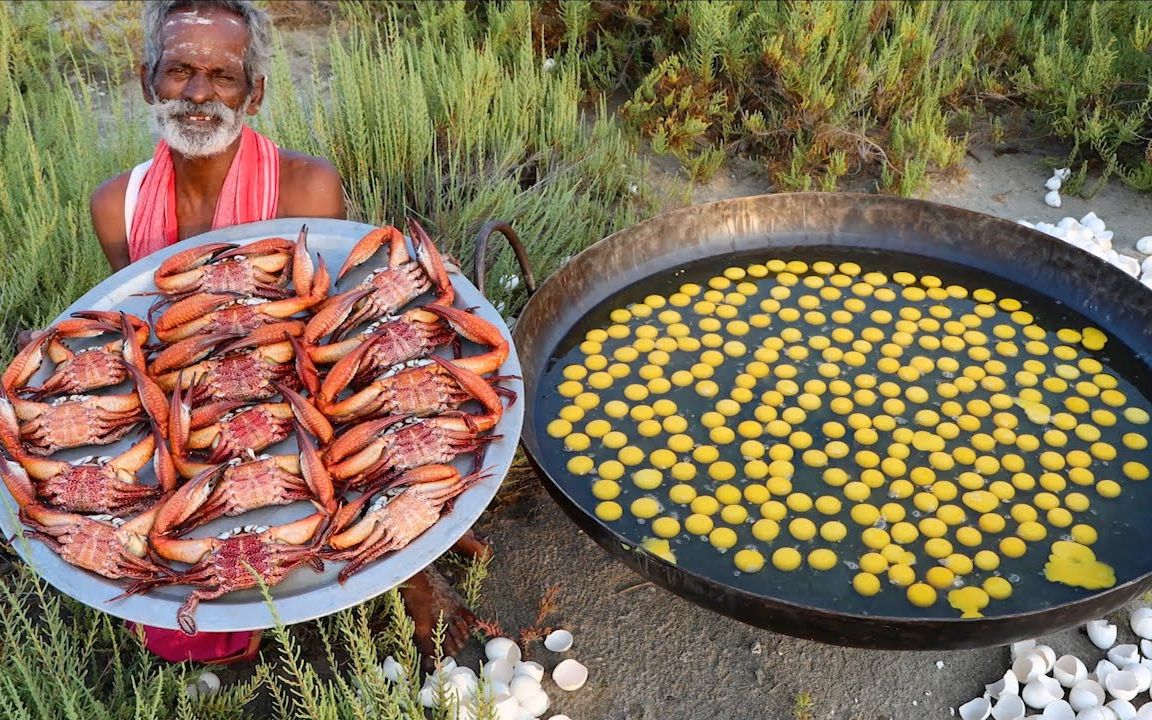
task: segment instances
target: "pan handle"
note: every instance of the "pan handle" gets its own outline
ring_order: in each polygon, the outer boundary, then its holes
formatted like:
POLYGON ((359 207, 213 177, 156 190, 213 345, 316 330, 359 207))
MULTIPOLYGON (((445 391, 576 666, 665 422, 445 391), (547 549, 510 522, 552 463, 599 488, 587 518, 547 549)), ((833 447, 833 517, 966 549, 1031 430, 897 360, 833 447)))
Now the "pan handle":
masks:
POLYGON ((474 283, 481 293, 485 293, 485 287, 487 270, 485 261, 488 241, 493 234, 498 232, 504 236, 513 249, 523 276, 527 293, 530 297, 537 288, 528 255, 518 235, 507 221, 493 220, 485 224, 479 232, 474 244, 474 283))

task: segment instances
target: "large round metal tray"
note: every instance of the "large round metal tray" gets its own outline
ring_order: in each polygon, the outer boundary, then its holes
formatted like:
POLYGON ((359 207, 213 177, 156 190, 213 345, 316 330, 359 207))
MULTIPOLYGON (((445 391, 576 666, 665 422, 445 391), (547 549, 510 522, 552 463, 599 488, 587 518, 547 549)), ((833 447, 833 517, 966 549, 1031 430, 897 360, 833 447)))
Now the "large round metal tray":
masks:
MULTIPOLYGON (((525 359, 524 380, 529 389, 523 445, 547 490, 574 522, 609 553, 651 581, 695 603, 753 625, 824 642, 857 647, 897 649, 940 649, 1000 645, 1064 628, 1110 612, 1152 586, 1152 556, 1145 552, 1135 559, 1142 569, 1133 578, 1069 602, 1049 603, 1041 596, 1025 611, 968 619, 867 614, 854 609, 829 609, 743 589, 649 553, 634 540, 596 517, 593 508, 569 492, 563 466, 547 460, 540 418, 541 378, 558 345, 581 319, 614 293, 643 279, 697 261, 757 250, 821 247, 841 247, 906 253, 943 261, 1004 278, 1074 309, 1132 351, 1128 376, 1148 397, 1152 363, 1152 293, 1120 270, 1068 244, 1010 221, 945 205, 891 197, 845 193, 794 193, 739 198, 676 210, 615 233, 583 251, 543 283, 524 308, 515 327, 515 338, 525 359)), ((1132 508, 1132 527, 1142 527, 1149 508, 1146 503, 1132 508)))
MULTIPOLYGON (((451 510, 429 530, 405 548, 369 565, 341 586, 336 575, 344 563, 328 563, 321 574, 305 567, 297 570, 270 591, 278 618, 256 590, 239 591, 199 605, 195 617, 199 631, 237 631, 272 627, 277 623, 290 624, 321 617, 366 601, 402 583, 444 553, 477 520, 496 493, 513 460, 524 416, 524 403, 510 405, 492 433, 500 437, 488 445, 483 464, 489 476, 457 498, 451 510)), ((67 308, 57 320, 64 319, 77 310, 122 310, 144 317, 154 298, 134 295, 155 290, 152 275, 163 259, 190 247, 211 242, 245 243, 276 236, 295 239, 302 225, 308 225, 308 245, 314 258, 321 255, 334 274, 354 244, 374 226, 342 220, 301 218, 274 220, 231 227, 190 238, 151 255, 110 276, 67 308)), ((18 537, 12 543, 16 551, 46 581, 64 593, 92 607, 128 620, 165 628, 177 628, 176 611, 192 589, 187 586, 172 586, 113 601, 127 586, 67 564, 39 541, 18 537)), ((307 502, 258 510, 240 517, 219 519, 191 533, 194 537, 208 537, 242 524, 279 525, 315 512, 307 502)), ((511 336, 501 316, 469 280, 457 272, 450 273, 460 308, 477 308, 474 313, 499 327, 511 343, 511 336)), ((9 538, 21 529, 11 495, 0 485, 0 527, 9 538)), ((110 446, 63 451, 57 457, 71 460, 86 454, 117 455, 129 446, 133 436, 110 446)), ((519 377, 522 371, 514 347, 499 374, 519 377)), ((339 290, 354 287, 371 269, 363 265, 340 282, 339 290)), ((293 438, 264 451, 270 453, 290 453, 296 449, 293 438)), ((522 383, 517 379, 504 381, 503 386, 522 395, 522 383)), ((471 471, 471 455, 456 461, 462 474, 471 471)), ((150 464, 143 472, 145 482, 154 482, 150 464)), ((479 350, 465 341, 465 354, 479 350)), ((385 263, 386 250, 374 259, 385 263)))

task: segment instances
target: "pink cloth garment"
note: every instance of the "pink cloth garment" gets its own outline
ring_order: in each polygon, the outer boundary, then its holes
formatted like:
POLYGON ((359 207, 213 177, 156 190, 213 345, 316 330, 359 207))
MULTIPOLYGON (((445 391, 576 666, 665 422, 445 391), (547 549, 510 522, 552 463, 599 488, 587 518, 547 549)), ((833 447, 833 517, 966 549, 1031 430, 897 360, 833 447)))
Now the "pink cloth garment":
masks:
MULTIPOLYGON (((230 167, 215 208, 212 229, 270 219, 276 216, 279 186, 279 160, 277 147, 272 141, 244 126, 239 149, 230 167)), ((178 241, 174 167, 167 143, 160 141, 139 189, 128 239, 130 261, 134 262, 178 241)), ((198 662, 225 663, 254 658, 259 646, 260 631, 216 633, 202 632, 189 636, 180 631, 126 623, 129 631, 142 633, 145 647, 160 658, 172 662, 189 660, 198 662)))
MULTIPOLYGON (((278 149, 270 139, 245 126, 243 130, 239 148, 225 179, 214 213, 212 229, 276 218, 280 171, 278 149)), ((167 142, 160 141, 142 183, 133 216, 128 242, 130 262, 133 262, 178 241, 174 167, 167 142)))

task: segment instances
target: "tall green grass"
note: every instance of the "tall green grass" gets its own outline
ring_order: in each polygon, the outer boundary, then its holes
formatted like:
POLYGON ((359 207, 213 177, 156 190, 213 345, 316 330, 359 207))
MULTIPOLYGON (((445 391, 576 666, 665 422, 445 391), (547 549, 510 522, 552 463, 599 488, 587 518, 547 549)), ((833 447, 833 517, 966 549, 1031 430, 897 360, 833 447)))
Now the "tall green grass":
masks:
POLYGON ((1024 0, 925 2, 885 0, 783 2, 731 0, 570 0, 537 4, 536 26, 542 50, 580 65, 593 88, 625 88, 632 96, 620 111, 627 122, 650 138, 656 150, 676 155, 692 177, 707 178, 728 155, 741 154, 762 160, 781 189, 832 189, 845 174, 863 172, 875 177, 881 190, 913 195, 922 190, 933 174, 955 167, 962 160, 972 133, 1004 117, 1034 117, 1038 130, 1070 145, 1066 160, 1108 175, 1118 173, 1133 187, 1152 190, 1152 3, 1142 0, 1083 2, 1024 0))
MULTIPOLYGON (((602 107, 589 118, 579 108, 583 93, 575 66, 546 72, 532 47, 529 6, 517 3, 491 13, 491 35, 475 37, 463 2, 440 4, 401 35, 397 23, 353 22, 334 28, 323 63, 332 73, 301 84, 291 75, 285 52, 279 52, 271 77, 269 100, 256 125, 283 146, 332 159, 343 175, 352 217, 380 224, 399 223, 409 216, 421 218, 444 249, 470 264, 472 235, 490 218, 509 219, 526 241, 539 278, 546 276, 568 256, 652 210, 644 191, 644 167, 602 107)), ((109 272, 90 227, 87 198, 98 183, 148 156, 150 147, 145 121, 94 95, 95 77, 116 78, 113 68, 91 72, 78 60, 66 75, 54 69, 72 48, 46 31, 49 22, 60 22, 58 6, 0 4, 0 60, 0 106, 0 232, 5 260, 0 267, 0 363, 11 355, 8 341, 17 329, 40 327, 109 272)), ((513 290, 495 282, 486 290, 508 316, 523 302, 523 286, 513 290)), ((493 252, 493 278, 515 273, 510 251, 493 252)))

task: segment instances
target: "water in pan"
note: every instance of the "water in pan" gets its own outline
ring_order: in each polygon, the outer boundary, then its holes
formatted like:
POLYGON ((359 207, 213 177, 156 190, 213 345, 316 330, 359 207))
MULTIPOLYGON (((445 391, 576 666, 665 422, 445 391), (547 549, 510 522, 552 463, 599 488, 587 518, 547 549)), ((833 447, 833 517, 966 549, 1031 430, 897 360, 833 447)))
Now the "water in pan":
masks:
MULTIPOLYGON (((957 617, 947 594, 958 587, 1009 581, 1011 596, 991 600, 983 615, 1009 614, 1072 601, 1096 591, 1049 581, 1043 574, 1054 541, 1074 538, 1088 544, 1121 584, 1152 570, 1140 549, 1152 540, 1152 524, 1130 522, 1152 511, 1152 483, 1139 481, 1149 459, 1145 441, 1149 389, 1132 385, 1128 378, 1147 379, 1146 369, 1114 338, 1101 348, 1089 322, 1063 305, 999 278, 919 256, 828 247, 709 260, 644 280, 615 294, 582 319, 556 349, 539 384, 537 422, 543 461, 571 497, 589 512, 623 513, 604 524, 635 544, 651 543, 664 530, 677 565, 734 587, 806 605, 869 615, 957 617), (907 569, 877 571, 879 593, 865 598, 852 587, 867 552, 886 554, 887 565, 911 564, 915 583, 935 582, 937 600, 919 609, 893 578, 908 582, 907 569), (800 568, 785 572, 774 567, 773 554, 783 547, 799 551, 800 568), (819 547, 833 550, 836 559, 828 570, 813 570, 807 556, 819 547), (839 523, 848 531, 843 541, 827 541, 820 531, 839 523), (727 501, 748 511, 711 512, 710 507, 727 501), (724 531, 710 540, 702 514, 724 531), (685 504, 692 492, 721 500, 685 504), (880 547, 897 535, 905 541, 883 551, 880 547), (938 533, 949 545, 925 542, 938 533)), ((1107 583, 1107 570, 1091 563, 1070 565, 1083 582, 1107 583)))

